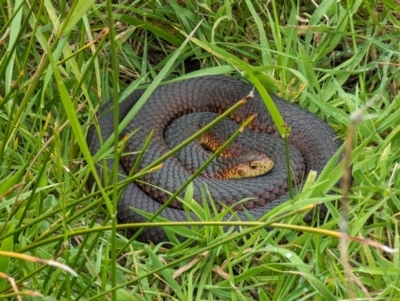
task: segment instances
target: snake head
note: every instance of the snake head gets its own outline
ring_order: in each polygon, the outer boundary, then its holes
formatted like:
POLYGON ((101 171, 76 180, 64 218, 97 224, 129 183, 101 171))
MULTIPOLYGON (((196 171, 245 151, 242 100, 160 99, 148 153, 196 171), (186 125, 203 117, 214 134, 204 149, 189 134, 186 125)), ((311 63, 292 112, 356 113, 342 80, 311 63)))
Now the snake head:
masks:
POLYGON ((227 173, 227 179, 237 179, 255 177, 268 173, 273 167, 274 163, 269 157, 262 153, 255 151, 251 151, 237 157, 234 163, 227 173))

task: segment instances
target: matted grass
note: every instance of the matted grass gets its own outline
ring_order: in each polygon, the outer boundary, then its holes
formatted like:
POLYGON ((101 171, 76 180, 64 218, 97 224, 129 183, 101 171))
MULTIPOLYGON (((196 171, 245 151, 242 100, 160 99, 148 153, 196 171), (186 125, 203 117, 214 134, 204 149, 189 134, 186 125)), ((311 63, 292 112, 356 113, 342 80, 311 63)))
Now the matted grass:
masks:
MULTIPOLYGON (((32 299, 40 294, 43 300, 270 300, 400 300, 400 255, 380 246, 399 249, 398 216, 400 209, 400 133, 400 2, 391 0, 337 1, 333 0, 309 1, 133 1, 94 3, 90 1, 18 1, 3 2, 0 10, 0 299, 32 299), (182 227, 167 223, 173 246, 147 244, 136 241, 128 242, 115 219, 115 200, 122 186, 115 183, 116 177, 110 176, 110 186, 98 191, 89 192, 86 187, 88 176, 99 158, 91 158, 85 139, 88 127, 94 122, 98 108, 112 97, 121 99, 142 84, 151 82, 143 101, 161 81, 172 81, 210 74, 230 74, 253 83, 261 93, 265 89, 307 109, 329 123, 341 139, 345 139, 352 122, 357 121, 350 140, 353 184, 349 192, 347 218, 343 220, 337 204, 343 194, 330 192, 343 173, 343 167, 328 166, 315 183, 312 178, 300 195, 265 216, 266 223, 242 223, 242 232, 224 231, 221 222, 208 221, 208 227, 182 227), (316 219, 311 226, 303 222, 304 206, 314 207, 322 202, 328 206, 328 212, 322 221, 316 219), (340 223, 352 237, 341 252, 338 232, 340 223), (183 244, 174 240, 174 233, 182 231, 191 238, 183 244), (193 57, 200 61, 201 69, 194 72, 186 60, 193 57), (72 269, 78 276, 62 269, 63 265, 72 269), (61 264, 61 268, 53 266, 51 259, 61 264)), ((207 221, 213 208, 193 206, 193 210, 207 221)), ((110 139, 101 154, 118 140, 110 139)))

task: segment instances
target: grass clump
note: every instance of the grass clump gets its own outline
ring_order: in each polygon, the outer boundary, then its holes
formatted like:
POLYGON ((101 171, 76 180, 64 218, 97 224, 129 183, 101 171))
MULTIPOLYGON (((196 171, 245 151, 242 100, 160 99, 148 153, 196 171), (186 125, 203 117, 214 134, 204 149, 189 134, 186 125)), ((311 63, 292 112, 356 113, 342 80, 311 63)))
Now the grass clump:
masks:
MULTIPOLYGON (((147 300, 337 300, 345 299, 399 300, 399 253, 388 253, 377 244, 399 249, 398 219, 400 187, 399 166, 400 99, 399 95, 400 65, 399 3, 387 0, 344 1, 323 0, 317 5, 304 1, 179 1, 96 2, 92 1, 46 2, 33 0, 8 2, 0 10, 0 299, 33 299, 40 294, 50 300, 82 299, 147 300), (345 138, 353 117, 358 121, 350 136, 352 152, 351 158, 353 183, 348 196, 347 233, 357 238, 348 242, 344 262, 336 232, 341 219, 338 207, 333 204, 340 196, 320 193, 328 192, 342 175, 344 169, 330 167, 298 197, 296 203, 289 202, 268 215, 269 229, 258 223, 243 225, 243 232, 224 231, 221 224, 202 228, 192 227, 193 238, 184 243, 177 243, 169 247, 129 241, 118 229, 115 216, 115 200, 121 186, 115 185, 96 193, 86 190, 86 181, 98 158, 91 158, 84 137, 100 106, 110 98, 124 98, 141 84, 151 81, 148 95, 164 78, 170 81, 211 74, 240 74, 246 79, 309 110, 330 124, 341 138, 345 138), (326 219, 311 227, 303 223, 302 207, 324 202, 328 208, 326 219), (51 259, 76 272, 78 277, 50 264, 51 259), (279 212, 292 212, 279 219, 279 212), (201 69, 194 72, 198 59, 201 69)), ((169 222, 171 237, 177 231, 169 222)), ((198 208, 206 217, 210 210, 198 208)))

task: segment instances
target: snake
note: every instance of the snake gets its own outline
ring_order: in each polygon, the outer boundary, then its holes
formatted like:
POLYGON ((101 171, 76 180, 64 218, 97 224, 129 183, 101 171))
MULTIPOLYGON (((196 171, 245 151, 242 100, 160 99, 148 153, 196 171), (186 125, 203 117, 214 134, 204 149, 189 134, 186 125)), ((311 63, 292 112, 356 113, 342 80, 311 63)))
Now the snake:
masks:
MULTIPOLYGON (((192 78, 160 86, 156 88, 138 112, 120 134, 121 137, 134 133, 126 143, 125 151, 131 155, 121 157, 118 167, 119 181, 124 180, 137 159, 136 153, 141 150, 151 130, 153 135, 141 159, 138 171, 171 150, 164 136, 168 128, 176 120, 192 113, 203 112, 222 114, 239 100, 244 98, 254 90, 253 97, 249 98, 244 105, 228 116, 234 122, 240 124, 252 115, 257 114, 240 137, 250 140, 254 149, 264 150, 274 163, 274 168, 266 174, 255 178, 226 180, 210 179, 206 177, 197 177, 193 182, 193 199, 201 204, 205 190, 220 206, 230 206, 234 212, 227 214, 225 218, 244 220, 252 219, 257 220, 276 207, 289 199, 288 186, 288 176, 284 151, 284 143, 271 116, 259 94, 252 85, 239 79, 221 75, 217 75, 192 78), (251 135, 264 135, 264 142, 254 142, 251 135), (245 203, 239 201, 247 199, 245 203)), ((342 143, 332 128, 320 118, 303 108, 274 95, 270 95, 290 131, 289 140, 289 149, 293 183, 301 185, 302 178, 312 171, 321 172, 340 147, 342 143)), ((164 161, 161 169, 146 174, 140 179, 128 184, 121 194, 117 206, 117 216, 120 223, 137 223, 146 222, 148 218, 138 213, 135 208, 153 215, 171 195, 167 192, 174 192, 185 183, 192 173, 178 157, 173 156, 164 161)), ((114 114, 112 110, 113 102, 109 101, 98 110, 97 125, 93 124, 89 127, 86 139, 92 156, 96 155, 104 142, 114 133, 114 114)), ((174 200, 159 214, 161 218, 172 221, 200 220, 194 213, 182 210, 179 200, 174 200)), ((150 226, 144 228, 139 237, 143 241, 150 241, 156 243, 169 241, 166 231, 161 227, 150 226)), ((124 119, 145 91, 137 89, 119 104, 119 123, 124 119)), ((95 167, 102 180, 104 170, 98 163, 95 167)), ((111 157, 107 161, 107 166, 110 171, 114 163, 111 157)), ((92 188, 95 182, 90 178, 87 185, 92 188)))

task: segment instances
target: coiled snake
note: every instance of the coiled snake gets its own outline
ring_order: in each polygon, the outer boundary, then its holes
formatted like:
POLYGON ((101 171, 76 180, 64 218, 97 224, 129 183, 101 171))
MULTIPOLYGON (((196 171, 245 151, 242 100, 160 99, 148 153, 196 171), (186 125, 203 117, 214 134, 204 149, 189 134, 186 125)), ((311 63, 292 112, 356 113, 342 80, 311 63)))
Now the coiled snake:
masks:
MULTIPOLYGON (((164 139, 164 131, 177 117, 194 112, 212 112, 221 113, 247 95, 254 87, 234 78, 222 76, 204 76, 158 87, 129 124, 122 134, 140 129, 127 143, 126 152, 133 152, 141 149, 150 130, 154 130, 154 135, 147 150, 142 158, 140 166, 144 167, 168 151, 169 147, 164 139)), ((213 199, 232 206, 244 198, 253 198, 243 205, 256 220, 270 210, 288 199, 286 166, 283 150, 283 143, 277 132, 270 115, 256 91, 254 97, 248 100, 246 104, 231 114, 230 119, 240 123, 256 113, 256 117, 248 128, 253 131, 269 134, 265 143, 255 143, 254 148, 263 150, 274 161, 275 165, 271 172, 265 175, 250 179, 222 181, 199 177, 193 182, 195 199, 201 203, 201 190, 205 184, 213 199)), ((291 144, 291 165, 294 172, 294 183, 299 183, 303 174, 302 168, 305 167, 306 175, 311 169, 319 173, 341 145, 341 141, 336 139, 336 134, 327 124, 308 111, 275 96, 272 97, 282 116, 291 129, 289 140, 291 144)), ((172 157, 164 161, 162 169, 148 174, 142 178, 140 183, 133 183, 127 186, 118 203, 118 218, 121 223, 144 222, 148 220, 131 209, 132 207, 154 214, 169 195, 153 186, 154 185, 173 193, 190 177, 191 171, 187 170, 178 158, 172 157), (141 182, 147 182, 153 185, 145 185, 141 182)), ((113 119, 113 112, 109 109, 113 103, 109 102, 100 109, 98 121, 103 142, 114 132, 113 119)), ((172 221, 187 221, 187 216, 185 211, 172 207, 178 207, 178 202, 174 201, 172 206, 165 209, 159 216, 172 221)), ((162 228, 151 227, 144 229, 140 239, 158 242, 168 240, 162 228)), ((144 92, 135 91, 120 104, 120 122, 144 92)), ((93 156, 100 150, 100 140, 93 125, 88 130, 87 140, 93 156)), ((135 161, 135 155, 122 159, 118 169, 121 181, 135 161)), ((244 211, 237 211, 237 216, 243 220, 249 219, 244 211)), ((238 137, 255 135, 250 132, 244 133, 238 137)), ((113 162, 110 158, 107 163, 110 169, 113 162)), ((101 175, 102 171, 99 166, 98 171, 101 175)), ((234 208, 239 210, 241 205, 234 208)), ((94 184, 91 179, 89 185, 94 184)))

